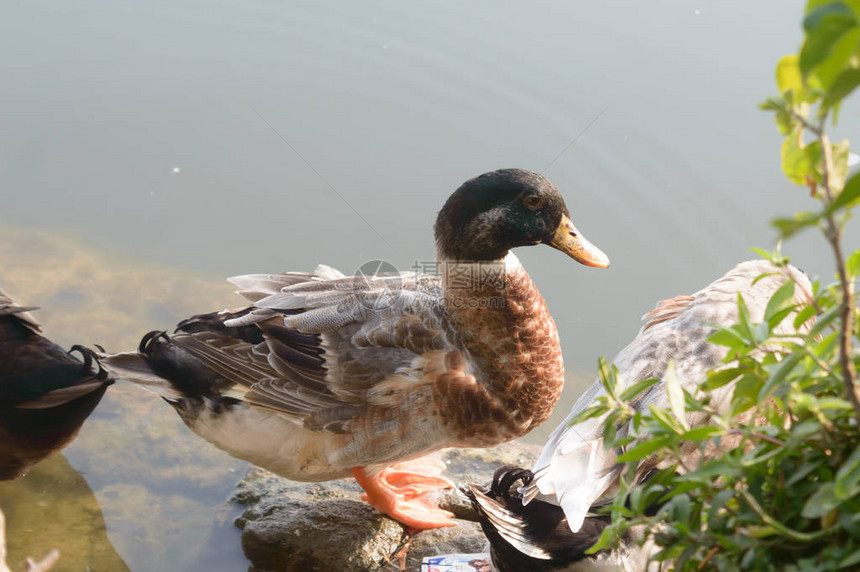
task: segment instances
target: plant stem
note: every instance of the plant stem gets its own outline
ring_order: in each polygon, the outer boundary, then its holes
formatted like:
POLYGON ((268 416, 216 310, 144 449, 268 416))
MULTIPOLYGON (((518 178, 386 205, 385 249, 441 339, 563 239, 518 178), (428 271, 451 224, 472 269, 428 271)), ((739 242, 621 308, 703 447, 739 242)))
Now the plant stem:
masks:
MULTIPOLYGON (((781 447, 786 443, 780 440, 760 433, 754 432, 749 432, 749 436, 768 442, 781 447)), ((740 435, 742 436, 746 434, 746 431, 738 429, 733 429, 726 432, 730 435, 740 435)))
POLYGON ((822 122, 818 127, 809 122, 807 118, 793 109, 791 111, 791 115, 800 122, 803 127, 818 137, 823 133, 824 123, 822 122))
MULTIPOLYGON (((843 384, 847 399, 853 406, 856 418, 860 421, 860 400, 855 382, 856 374, 853 357, 854 281, 848 277, 841 242, 841 232, 835 218, 835 213, 829 212, 825 218, 826 222, 825 236, 834 252, 842 297, 840 308, 841 320, 840 343, 840 364, 842 371, 843 384)), ((822 187, 827 208, 831 205, 834 199, 830 184, 830 175, 833 171, 833 163, 831 143, 825 130, 826 114, 821 119, 817 132, 823 155, 822 187)))
POLYGON ((812 533, 806 533, 794 530, 784 525, 766 512, 752 495, 745 489, 739 488, 737 493, 741 496, 764 523, 770 526, 780 534, 795 541, 805 543, 811 542, 823 537, 831 532, 828 530, 822 530, 812 533))
POLYGON ((701 562, 697 568, 698 571, 704 569, 707 564, 715 554, 719 551, 719 547, 714 547, 708 552, 706 556, 701 562))

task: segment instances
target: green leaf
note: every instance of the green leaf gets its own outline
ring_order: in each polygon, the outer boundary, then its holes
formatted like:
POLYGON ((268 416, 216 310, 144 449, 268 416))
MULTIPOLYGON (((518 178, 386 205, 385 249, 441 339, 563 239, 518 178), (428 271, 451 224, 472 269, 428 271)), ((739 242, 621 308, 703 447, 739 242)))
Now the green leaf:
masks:
POLYGON ((753 333, 752 324, 749 310, 740 291, 737 291, 736 301, 738 309, 738 322, 737 327, 740 335, 744 336, 747 341, 754 340, 755 337, 753 333))
POLYGON ((811 73, 816 79, 822 91, 827 92, 832 86, 834 81, 850 64, 852 60, 856 57, 860 40, 860 27, 854 27, 839 38, 831 49, 829 56, 818 64, 811 73))
POLYGON ((841 72, 834 80, 832 84, 825 94, 822 101, 822 107, 826 109, 832 107, 841 101, 851 93, 860 83, 860 69, 852 68, 841 72))
POLYGON ((732 414, 735 415, 747 410, 760 402, 757 398, 761 390, 762 384, 760 379, 753 375, 745 375, 736 383, 732 397, 732 414))
POLYGON ((772 253, 762 248, 757 247, 753 247, 748 250, 757 254, 764 259, 770 260, 772 256, 772 253))
POLYGON ((805 211, 795 213, 794 218, 782 218, 774 219, 771 224, 780 232, 781 238, 788 238, 805 228, 812 226, 817 225, 824 215, 821 213, 816 213, 805 211))
POLYGON ((768 324, 772 330, 774 328, 778 325, 790 314, 797 308, 793 305, 778 312, 769 320, 768 324))
POLYGON ((817 463, 807 463, 803 465, 788 478, 785 483, 788 488, 806 478, 810 473, 818 469, 823 462, 819 462, 817 463))
POLYGON ((803 90, 803 81, 800 69, 798 56, 794 53, 781 58, 777 64, 776 71, 776 81, 778 89, 781 93, 788 91, 794 91, 798 92, 803 90))
POLYGON ((629 401, 640 395, 644 390, 652 386, 660 381, 659 377, 649 379, 641 380, 635 383, 623 391, 620 397, 625 402, 629 401))
POLYGON ((842 191, 849 171, 849 165, 848 163, 850 151, 850 145, 849 140, 845 139, 837 144, 831 144, 831 152, 833 167, 829 176, 828 181, 831 190, 834 194, 842 191))
POLYGON ((655 407, 654 405, 649 405, 649 410, 652 416, 665 431, 673 432, 678 435, 684 432, 684 430, 673 416, 670 416, 666 410, 659 407, 655 407))
POLYGON ((793 299, 795 290, 795 285, 794 281, 789 279, 779 288, 774 293, 771 297, 767 305, 765 312, 765 319, 772 328, 776 326, 779 322, 774 323, 771 321, 776 315, 781 313, 785 310, 792 307, 794 303, 793 299))
POLYGON ((708 526, 712 527, 716 524, 716 520, 718 513, 728 502, 734 495, 734 489, 724 489, 715 496, 709 509, 707 518, 708 526))
POLYGON ((586 552, 586 554, 593 554, 611 545, 615 539, 615 532, 612 526, 604 528, 595 544, 590 547, 586 552))
POLYGON ((853 253, 849 256, 846 262, 846 270, 850 279, 856 278, 860 272, 860 248, 853 253))
MULTIPOLYGON (((844 511, 839 514, 839 523, 848 533, 854 540, 860 540, 860 514, 852 513, 845 513, 844 511)), ((859 549, 855 554, 860 553, 859 549)))
POLYGON ((797 329, 808 320, 815 315, 816 311, 815 306, 808 305, 800 310, 795 317, 793 324, 794 328, 797 329))
MULTIPOLYGON (((820 7, 833 3, 836 0, 808 0, 804 13, 804 17, 820 7)), ((856 15, 860 18, 860 2, 857 0, 841 0, 841 3, 844 4, 853 10, 856 15)))
POLYGON ((794 183, 800 185, 806 185, 809 179, 820 182, 821 178, 818 169, 822 159, 821 146, 817 140, 804 145, 801 138, 803 132, 799 130, 786 138, 781 149, 782 167, 784 174, 794 183))
POLYGON ((607 411, 607 407, 604 405, 595 405, 587 408, 578 414, 570 421, 569 425, 573 426, 591 418, 597 417, 603 414, 607 411))
MULTIPOLYGON (((781 243, 778 243, 773 251, 769 251, 761 248, 753 247, 748 250, 755 253, 776 266, 783 266, 789 263, 790 261, 788 257, 782 254, 781 249, 781 243)), ((763 277, 772 274, 770 273, 764 273, 755 279, 754 283, 763 277)))
POLYGON ((847 411, 853 409, 853 406, 845 399, 838 397, 821 397, 818 401, 818 406, 821 411, 830 410, 842 410, 847 411))
POLYGON ((857 447, 839 469, 836 475, 834 487, 834 493, 837 498, 844 500, 850 499, 860 493, 860 447, 857 447))
POLYGON ((839 562, 839 567, 843 569, 850 569, 856 567, 857 564, 860 564, 860 550, 859 548, 839 562))
POLYGON ((804 79, 808 76, 812 69, 828 57, 833 47, 843 35, 857 25, 856 15, 845 5, 840 2, 834 2, 822 6, 808 13, 803 22, 806 38, 800 53, 799 62, 799 68, 804 79))
POLYGON ((627 462, 640 460, 650 456, 657 451, 668 444, 670 440, 666 438, 652 438, 647 440, 638 442, 634 447, 617 457, 617 462, 627 462))
POLYGON ((702 483, 691 481, 686 481, 682 482, 677 482, 673 485, 672 489, 666 492, 662 500, 667 500, 679 495, 687 493, 691 491, 696 491, 702 489, 702 483))
POLYGON ((702 385, 703 389, 710 391, 726 385, 737 379, 741 375, 742 371, 740 368, 730 368, 712 372, 714 371, 708 373, 708 378, 702 385))
POLYGON ((724 430, 715 426, 704 426, 688 430, 680 436, 682 440, 695 441, 700 441, 707 440, 713 437, 724 434, 724 430))
POLYGON ((860 197, 860 172, 851 177, 845 185, 842 191, 837 197, 831 206, 830 210, 833 211, 849 206, 853 206, 860 197))
POLYGON ((833 482, 824 482, 817 490, 805 503, 801 515, 807 518, 818 518, 838 507, 841 502, 835 493, 835 486, 833 482))
POLYGON ((771 97, 759 104, 759 108, 765 111, 772 111, 775 113, 774 120, 777 125, 780 132, 783 136, 787 136, 801 126, 799 120, 791 114, 792 109, 790 104, 782 97, 771 97))
POLYGON ((762 386, 757 397, 757 402, 762 403, 767 399, 795 368, 801 360, 804 355, 800 352, 793 352, 782 360, 767 380, 762 386))
POLYGON ((813 339, 834 321, 838 317, 841 310, 841 306, 833 306, 827 310, 815 320, 808 334, 808 339, 813 339))
POLYGON ((606 390, 609 396, 616 397, 615 389, 616 385, 616 378, 612 367, 610 367, 609 363, 602 355, 598 360, 598 373, 600 381, 606 390))
MULTIPOLYGON (((753 335, 753 339, 756 344, 760 344, 764 342, 769 338, 770 334, 770 329, 767 323, 761 323, 759 324, 755 324, 752 330, 753 335)), ((781 318, 778 314, 775 318, 781 318)))
POLYGON ((614 442, 619 428, 619 421, 622 412, 618 409, 613 409, 607 416, 603 423, 603 437, 604 441, 607 445, 614 442))
POLYGON ((794 444, 798 444, 802 441, 820 432, 822 428, 814 419, 807 419, 807 420, 794 424, 791 429, 791 440, 794 444))
POLYGON ((732 348, 744 347, 747 345, 747 341, 733 330, 726 328, 715 332, 709 336, 708 341, 714 344, 720 345, 732 348))
POLYGON ((673 414, 685 430, 691 429, 686 419, 684 392, 676 372, 674 360, 670 360, 667 366, 665 378, 665 386, 670 406, 673 414))
POLYGON ((686 524, 689 522, 691 513, 690 498, 688 494, 681 494, 673 497, 671 504, 675 518, 677 524, 681 523, 686 524))
POLYGON ((727 475, 733 476, 737 474, 737 469, 724 460, 712 460, 698 468, 695 472, 695 476, 698 478, 722 478, 727 475))

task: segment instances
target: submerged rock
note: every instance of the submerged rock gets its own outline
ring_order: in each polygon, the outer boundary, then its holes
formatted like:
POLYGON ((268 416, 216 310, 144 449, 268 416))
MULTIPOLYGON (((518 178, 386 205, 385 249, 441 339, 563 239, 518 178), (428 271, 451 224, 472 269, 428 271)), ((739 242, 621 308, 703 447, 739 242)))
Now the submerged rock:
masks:
MULTIPOLYGON (((399 556, 408 572, 418 572, 422 557, 439 554, 480 552, 486 543, 469 503, 454 491, 447 491, 439 504, 456 515, 454 527, 421 532, 408 539, 403 527, 395 521, 382 515, 360 500, 361 489, 353 480, 347 479, 323 483, 298 483, 281 478, 255 466, 239 484, 231 500, 246 507, 236 523, 242 530, 242 546, 255 572, 384 572, 400 570, 399 556), (403 559, 402 543, 409 542, 403 559)), ((532 466, 540 447, 518 443, 509 443, 490 449, 449 449, 439 453, 447 465, 446 476, 456 483, 489 481, 497 467, 504 464, 532 466)))

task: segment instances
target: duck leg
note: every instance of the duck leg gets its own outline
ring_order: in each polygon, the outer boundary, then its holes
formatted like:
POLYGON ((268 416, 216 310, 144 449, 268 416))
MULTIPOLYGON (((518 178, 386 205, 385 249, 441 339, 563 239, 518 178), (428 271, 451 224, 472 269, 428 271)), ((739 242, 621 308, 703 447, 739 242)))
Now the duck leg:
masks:
POLYGON ((366 493, 361 498, 381 512, 393 518, 408 527, 419 530, 453 526, 453 514, 440 508, 427 500, 424 495, 434 490, 453 488, 453 483, 440 475, 446 466, 439 459, 423 458, 397 464, 382 470, 378 475, 373 475, 360 466, 352 469, 353 476, 366 493))

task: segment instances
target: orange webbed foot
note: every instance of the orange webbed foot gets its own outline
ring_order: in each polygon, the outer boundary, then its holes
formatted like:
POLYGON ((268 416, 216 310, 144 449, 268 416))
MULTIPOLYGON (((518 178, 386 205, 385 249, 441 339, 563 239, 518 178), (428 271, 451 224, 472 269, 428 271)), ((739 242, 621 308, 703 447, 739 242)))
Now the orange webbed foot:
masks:
POLYGON ((437 459, 429 458, 404 462, 385 469, 375 476, 371 476, 361 467, 352 468, 353 475, 366 493, 361 497, 379 511, 397 520, 408 527, 419 530, 453 526, 453 514, 438 507, 424 498, 427 493, 440 489, 453 488, 453 483, 440 475, 446 465, 437 459))

